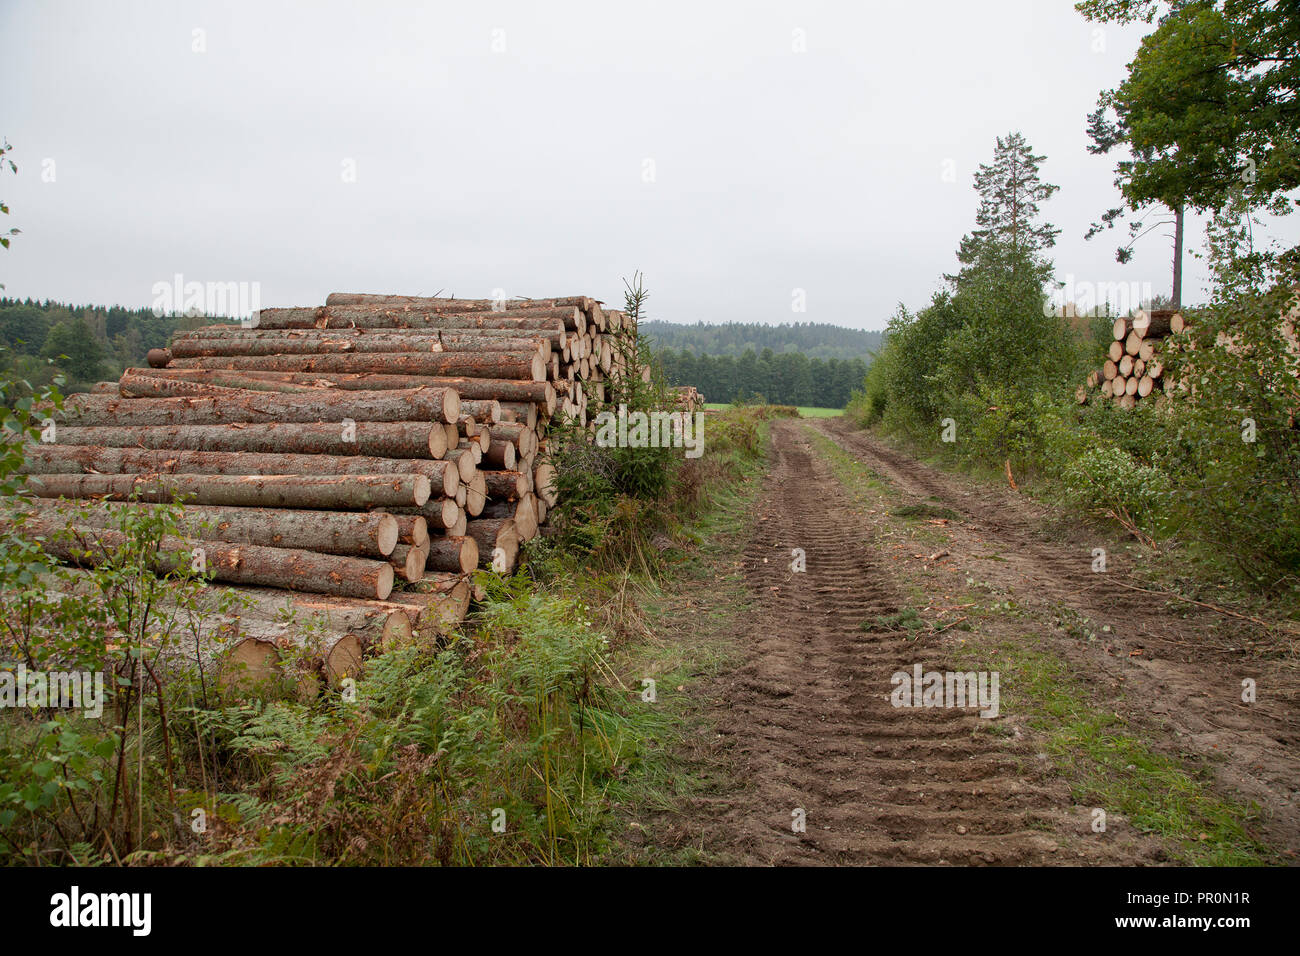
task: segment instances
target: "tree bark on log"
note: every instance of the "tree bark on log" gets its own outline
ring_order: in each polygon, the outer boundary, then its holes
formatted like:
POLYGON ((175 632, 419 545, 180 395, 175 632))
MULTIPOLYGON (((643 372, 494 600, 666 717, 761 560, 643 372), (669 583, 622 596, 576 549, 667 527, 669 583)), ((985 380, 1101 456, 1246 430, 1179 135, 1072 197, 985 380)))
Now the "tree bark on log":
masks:
POLYGON ((442 423, 400 422, 357 422, 346 428, 338 423, 267 423, 216 425, 116 426, 56 426, 51 444, 219 452, 289 453, 322 455, 441 459, 448 449, 442 423))
POLYGON ((80 498, 101 497, 125 502, 135 496, 142 502, 168 503, 182 497, 187 503, 216 506, 308 508, 350 511, 372 508, 423 508, 430 496, 430 482, 424 475, 262 475, 52 474, 28 478, 27 491, 41 498, 80 498))
POLYGON ((54 445, 30 443, 24 446, 25 458, 19 472, 26 474, 64 474, 93 473, 103 475, 148 474, 236 475, 241 476, 328 475, 421 475, 427 478, 433 495, 454 495, 459 479, 456 467, 447 460, 395 459, 374 457, 238 452, 212 452, 54 445))
POLYGON ((534 492, 549 507, 554 507, 558 501, 558 490, 555 485, 556 473, 555 467, 548 463, 543 463, 536 466, 532 471, 534 492))
POLYGON ((469 414, 479 423, 495 424, 501 420, 501 403, 494 399, 481 400, 473 399, 468 399, 461 402, 461 409, 462 415, 469 414))
MULTIPOLYGON (((231 544, 203 539, 189 540, 165 536, 160 542, 153 569, 157 573, 167 573, 190 567, 199 548, 203 550, 204 576, 227 583, 250 584, 382 600, 392 592, 394 573, 387 561, 319 554, 311 551, 231 544)), ((112 552, 130 545, 127 535, 121 532, 34 518, 22 523, 22 534, 43 539, 44 548, 50 554, 80 567, 93 567, 105 561, 112 552)), ((6 520, 0 526, 13 528, 12 523, 6 520)))
POLYGON ((369 352, 361 353, 242 355, 175 359, 167 367, 188 369, 363 374, 379 373, 401 375, 515 380, 545 382, 547 378, 546 364, 537 351, 507 351, 491 352, 480 350, 473 352, 369 352))
MULTIPOLYGON (((310 403, 295 395, 250 391, 232 395, 146 399, 123 399, 100 395, 74 395, 67 398, 65 418, 70 425, 108 425, 131 426, 200 424, 341 422, 344 418, 359 422, 456 421, 459 416, 459 397, 454 387, 425 387, 421 386, 396 394, 386 391, 315 389, 310 403)), ((517 383, 535 388, 545 387, 544 383, 517 383)))
POLYGON ((471 573, 478 566, 479 558, 478 545, 474 538, 467 536, 438 535, 430 538, 426 567, 428 572, 471 573))
MULTIPOLYGON (((179 531, 188 536, 226 542, 315 551, 335 555, 381 558, 390 555, 398 544, 400 527, 398 517, 380 512, 357 513, 266 508, 211 507, 185 505, 179 518, 179 531)), ((52 499, 30 499, 24 506, 41 514, 47 520, 69 522, 90 527, 119 530, 124 510, 139 506, 110 502, 77 505, 52 499)))
POLYGON ((466 534, 475 539, 479 549, 480 565, 503 574, 512 573, 517 562, 519 542, 513 519, 478 519, 467 522, 466 534))
POLYGON ((580 311, 563 307, 555 310, 459 311, 436 311, 428 309, 394 309, 348 306, 310 308, 268 309, 260 311, 258 328, 269 330, 312 329, 436 329, 445 331, 458 330, 495 329, 526 331, 557 332, 575 328, 582 320, 580 311))
POLYGON ((481 471, 480 474, 484 477, 488 496, 493 499, 510 501, 521 497, 528 492, 528 481, 523 473, 516 471, 481 471))
MULTIPOLYGON (((398 400, 390 392, 423 388, 451 388, 457 392, 456 413, 459 417, 459 398, 517 403, 537 403, 543 405, 548 416, 554 413, 556 402, 555 388, 552 384, 509 380, 433 377, 402 375, 241 371, 237 372, 213 370, 170 369, 158 370, 158 376, 205 384, 215 375, 227 382, 239 381, 258 397, 282 389, 287 392, 302 393, 304 385, 317 394, 346 394, 360 391, 384 396, 390 403, 398 400)), ((399 421, 425 418, 421 411, 410 410, 384 418, 369 417, 365 420, 399 421)), ((337 420, 346 417, 364 420, 353 413, 333 420, 332 415, 317 415, 304 419, 310 421, 337 420)), ((218 423, 240 419, 228 417, 200 423, 218 423)), ((285 418, 258 418, 253 420, 292 421, 285 418)), ((443 415, 430 420, 447 421, 443 415)), ((177 422, 163 421, 149 424, 168 424, 177 422)), ((110 418, 102 424, 114 423, 110 418)))
POLYGON ((466 500, 464 504, 464 511, 468 517, 477 517, 486 505, 488 496, 486 480, 483 473, 476 470, 475 474, 465 486, 466 492, 466 500))

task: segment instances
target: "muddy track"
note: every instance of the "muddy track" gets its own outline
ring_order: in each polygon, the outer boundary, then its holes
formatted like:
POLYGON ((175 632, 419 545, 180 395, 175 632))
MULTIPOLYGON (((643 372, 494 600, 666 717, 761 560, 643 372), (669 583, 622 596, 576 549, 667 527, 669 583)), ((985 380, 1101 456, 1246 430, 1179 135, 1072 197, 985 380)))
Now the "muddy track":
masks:
POLYGON ((1006 490, 978 485, 937 471, 837 419, 819 422, 813 426, 906 494, 947 507, 958 514, 949 538, 954 561, 1026 602, 1045 608, 1070 608, 1099 623, 1110 623, 1113 646, 1093 646, 1057 636, 1054 649, 1098 687, 1124 688, 1111 703, 1128 711, 1171 749, 1194 753, 1211 767, 1221 792, 1261 806, 1267 837, 1277 846, 1300 852, 1300 696, 1295 668, 1283 660, 1262 659, 1246 650, 1267 640, 1254 625, 1133 589, 1136 583, 1120 559, 1104 575, 1091 572, 1091 541, 1047 530, 1045 510, 1006 490), (1258 680, 1260 700, 1248 705, 1240 700, 1242 677, 1258 680), (990 549, 1001 553, 998 564, 979 560, 990 549))
POLYGON ((864 630, 861 625, 898 612, 901 600, 870 541, 871 532, 824 461, 814 453, 800 424, 782 421, 772 428, 771 466, 756 515, 755 532, 744 553, 744 571, 755 602, 741 623, 750 654, 742 667, 723 678, 715 694, 726 703, 717 725, 746 783, 745 791, 708 801, 707 833, 700 841, 741 861, 760 864, 1064 864, 1122 862, 1148 852, 1117 841, 1088 840, 1087 809, 1073 806, 1065 784, 1046 770, 1040 757, 1006 724, 980 719, 975 710, 894 708, 889 700, 891 674, 920 662, 928 669, 951 670, 939 640, 903 630, 864 630), (795 547, 806 551, 807 572, 790 569, 795 547), (806 813, 806 831, 795 832, 794 812, 806 813))

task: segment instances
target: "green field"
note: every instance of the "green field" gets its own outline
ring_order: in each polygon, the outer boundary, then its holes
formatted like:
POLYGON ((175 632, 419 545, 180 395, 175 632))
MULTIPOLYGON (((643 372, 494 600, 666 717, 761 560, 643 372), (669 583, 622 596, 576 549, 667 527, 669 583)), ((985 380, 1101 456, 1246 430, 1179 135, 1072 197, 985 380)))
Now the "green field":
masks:
MULTIPOLYGON (((840 416, 844 413, 844 409, 838 409, 814 407, 806 407, 800 406, 798 410, 800 417, 815 418, 840 416)), ((706 403, 703 408, 714 411, 723 411, 733 407, 725 403, 706 403)))

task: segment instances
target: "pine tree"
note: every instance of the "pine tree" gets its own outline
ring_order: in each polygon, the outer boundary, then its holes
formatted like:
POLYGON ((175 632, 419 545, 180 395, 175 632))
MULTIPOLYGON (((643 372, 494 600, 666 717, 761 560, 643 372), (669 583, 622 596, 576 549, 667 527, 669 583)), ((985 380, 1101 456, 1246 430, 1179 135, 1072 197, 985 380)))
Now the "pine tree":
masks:
POLYGON ((976 220, 978 227, 962 239, 957 258, 966 266, 975 264, 992 243, 1014 254, 1037 259, 1053 245, 1060 230, 1048 223, 1038 221, 1040 203, 1050 198, 1060 188, 1041 180, 1040 165, 1046 157, 1034 154, 1021 132, 1013 132, 1004 138, 997 137, 993 163, 980 166, 975 178, 975 187, 981 198, 976 220))

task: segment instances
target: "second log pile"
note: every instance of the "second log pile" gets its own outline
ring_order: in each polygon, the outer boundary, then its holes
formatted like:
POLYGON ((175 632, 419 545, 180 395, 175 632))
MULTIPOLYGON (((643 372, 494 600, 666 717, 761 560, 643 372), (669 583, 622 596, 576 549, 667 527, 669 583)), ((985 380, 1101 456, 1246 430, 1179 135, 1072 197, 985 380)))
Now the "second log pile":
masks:
POLYGON ((1133 408, 1137 402, 1150 396, 1164 394, 1173 388, 1165 374, 1164 351, 1167 337, 1185 331, 1185 321, 1181 313, 1174 310, 1138 310, 1132 317, 1116 319, 1112 328, 1113 336, 1103 368, 1089 374, 1086 383, 1076 389, 1076 401, 1084 405, 1096 394, 1125 408, 1133 408))
POLYGON ((250 590, 267 616, 290 605, 330 614, 381 645, 417 630, 441 631, 464 616, 470 597, 469 573, 480 566, 512 571, 521 545, 535 536, 556 501, 553 470, 546 457, 548 424, 559 417, 587 424, 589 401, 604 401, 607 383, 629 372, 633 326, 625 316, 586 296, 506 301, 335 293, 323 307, 263 309, 255 327, 219 325, 176 334, 169 348, 150 351, 148 368, 126 369, 115 391, 72 396, 48 440, 26 447, 31 531, 49 538, 52 551, 77 564, 115 543, 115 512, 130 500, 183 503, 184 537, 163 541, 158 570, 190 562, 197 547, 211 578, 250 590), (316 594, 306 603, 287 592, 316 594), (76 540, 56 540, 69 527, 76 540))

